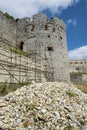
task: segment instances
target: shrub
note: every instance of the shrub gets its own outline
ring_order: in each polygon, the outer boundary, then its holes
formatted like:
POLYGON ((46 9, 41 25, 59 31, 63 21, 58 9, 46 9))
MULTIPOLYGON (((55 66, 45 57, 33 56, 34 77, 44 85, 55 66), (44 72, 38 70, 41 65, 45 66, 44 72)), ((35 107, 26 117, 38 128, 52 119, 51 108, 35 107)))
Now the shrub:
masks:
POLYGON ((10 15, 6 12, 5 14, 4 12, 4 16, 5 16, 9 19, 14 19, 14 17, 10 15))
POLYGON ((66 91, 66 93, 71 99, 71 97, 75 97, 76 95, 77 94, 71 91, 66 91))

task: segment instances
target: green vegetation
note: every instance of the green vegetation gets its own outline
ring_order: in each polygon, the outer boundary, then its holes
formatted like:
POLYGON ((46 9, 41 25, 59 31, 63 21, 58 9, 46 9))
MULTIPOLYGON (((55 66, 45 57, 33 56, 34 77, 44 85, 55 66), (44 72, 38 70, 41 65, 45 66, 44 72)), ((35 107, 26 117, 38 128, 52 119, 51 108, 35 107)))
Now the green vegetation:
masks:
POLYGON ((87 85, 79 84, 74 84, 74 86, 81 90, 83 92, 87 94, 87 85))
POLYGON ((28 57, 35 61, 35 56, 36 58, 35 54, 31 54, 29 53, 16 48, 10 48, 10 52, 11 51, 22 56, 28 57))
POLYGON ((13 48, 9 50, 17 54, 19 54, 26 57, 29 57, 29 53, 21 50, 19 49, 13 48))
POLYGON ((6 11, 6 13, 4 13, 4 17, 5 15, 8 19, 12 19, 15 20, 13 16, 9 15, 6 11))
POLYGON ((28 99, 30 98, 27 98, 23 99, 23 104, 24 104, 26 108, 26 112, 27 111, 31 110, 36 109, 37 105, 37 102, 33 101, 35 102, 32 102, 28 99))
POLYGON ((70 125, 65 128, 63 129, 66 130, 74 130, 74 128, 70 125))
POLYGON ((7 84, 6 82, 1 84, 0 85, 0 96, 4 96, 9 93, 14 91, 19 88, 20 88, 24 85, 28 83, 24 83, 12 84, 7 84))
POLYGON ((71 72, 70 75, 76 75, 79 76, 77 75, 87 74, 87 72, 71 72))
POLYGON ((81 120, 80 119, 80 123, 83 127, 85 124, 85 122, 81 120))
POLYGON ((9 19, 14 20, 16 22, 18 22, 19 18, 17 18, 15 19, 14 17, 10 15, 6 12, 7 13, 2 14, 5 16, 9 19))
POLYGON ((76 95, 77 94, 71 91, 66 91, 66 93, 71 99, 71 97, 75 97, 76 95))
POLYGON ((19 18, 16 18, 15 21, 18 22, 19 20, 19 18))
POLYGON ((52 127, 48 130, 57 130, 53 127, 52 127))
POLYGON ((4 95, 8 94, 8 88, 6 84, 7 83, 4 83, 0 85, 0 96, 4 96, 4 95))

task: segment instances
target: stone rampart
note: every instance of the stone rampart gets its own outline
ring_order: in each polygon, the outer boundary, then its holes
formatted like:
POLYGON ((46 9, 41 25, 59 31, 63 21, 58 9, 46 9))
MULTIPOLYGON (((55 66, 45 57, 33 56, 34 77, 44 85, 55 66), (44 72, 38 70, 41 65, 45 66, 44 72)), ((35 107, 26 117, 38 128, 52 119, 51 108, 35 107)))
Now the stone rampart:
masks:
MULTIPOLYGON (((14 20, 8 19, 1 11, 0 14, 0 36, 6 39, 11 41, 11 44, 15 45, 16 43, 16 22, 14 20)), ((1 42, 1 41, 0 40, 0 42, 1 42)))
MULTIPOLYGON (((42 72, 44 71, 43 66, 44 65, 39 64, 41 63, 36 62, 36 66, 35 67, 35 63, 34 59, 32 59, 29 57, 27 57, 23 55, 18 54, 12 51, 6 49, 2 47, 0 47, 0 83, 24 83, 26 82, 31 83, 31 81, 42 82, 46 81, 44 74, 44 73, 39 72, 42 71, 42 72)), ((14 51, 14 48, 13 49, 14 51)))

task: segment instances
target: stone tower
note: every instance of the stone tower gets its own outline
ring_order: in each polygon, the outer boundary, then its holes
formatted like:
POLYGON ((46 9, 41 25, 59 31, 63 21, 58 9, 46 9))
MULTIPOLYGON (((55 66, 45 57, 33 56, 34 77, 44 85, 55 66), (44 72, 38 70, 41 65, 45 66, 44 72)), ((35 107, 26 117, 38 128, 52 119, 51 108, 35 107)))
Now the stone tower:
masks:
MULTIPOLYGON (((58 19, 59 18, 50 18, 50 20, 48 20, 46 15, 44 14, 38 14, 33 16, 32 21, 31 20, 27 18, 22 18, 24 19, 19 20, 18 25, 18 31, 17 38, 19 43, 21 43, 22 40, 23 42, 23 50, 33 53, 38 53, 43 59, 47 58, 48 59, 47 61, 50 67, 51 71, 53 71, 54 79, 52 80, 57 81, 61 81, 68 82, 70 81, 69 72, 68 60, 67 47, 66 36, 66 32, 65 25, 63 21, 58 19)), ((46 62, 42 61, 40 62, 42 62, 44 66, 46 65, 46 62)), ((49 74, 47 75, 46 73, 46 78, 50 79, 49 78, 49 74)), ((44 69, 46 69, 48 68, 44 67, 44 69)))

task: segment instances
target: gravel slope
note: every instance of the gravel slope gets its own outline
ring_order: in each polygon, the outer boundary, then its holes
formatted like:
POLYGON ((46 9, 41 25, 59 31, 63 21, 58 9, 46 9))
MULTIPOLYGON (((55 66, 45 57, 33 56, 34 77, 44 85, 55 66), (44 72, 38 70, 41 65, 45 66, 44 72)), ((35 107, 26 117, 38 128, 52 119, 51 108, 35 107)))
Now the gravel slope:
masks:
POLYGON ((68 84, 60 82, 53 82, 37 83, 33 82, 31 85, 27 86, 23 86, 22 88, 18 89, 14 92, 9 94, 4 97, 0 97, 0 130, 87 130, 87 95, 76 88, 71 84, 68 84))

